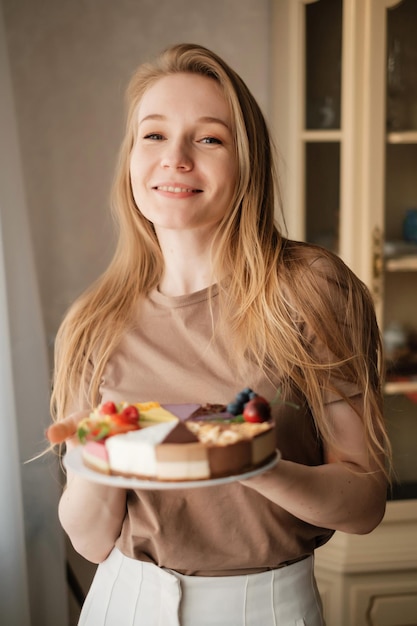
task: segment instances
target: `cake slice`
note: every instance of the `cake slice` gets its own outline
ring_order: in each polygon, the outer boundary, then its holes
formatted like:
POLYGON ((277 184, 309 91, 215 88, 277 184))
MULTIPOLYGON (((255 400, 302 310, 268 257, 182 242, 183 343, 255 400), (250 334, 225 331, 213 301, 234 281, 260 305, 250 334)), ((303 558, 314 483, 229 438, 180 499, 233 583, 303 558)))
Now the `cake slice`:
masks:
POLYGON ((89 441, 83 446, 82 453, 82 458, 85 465, 91 469, 98 472, 109 475, 111 474, 108 453, 104 441, 89 441))
POLYGON ((161 405, 157 402, 147 402, 143 403, 136 403, 134 406, 138 409, 139 415, 139 424, 141 428, 148 426, 152 426, 158 423, 170 421, 177 421, 177 417, 167 408, 161 405))
POLYGON ((108 453, 111 473, 122 475, 127 477, 148 478, 159 480, 179 480, 208 478, 210 474, 207 453, 197 438, 182 422, 163 422, 152 427, 109 438, 105 443, 108 453))

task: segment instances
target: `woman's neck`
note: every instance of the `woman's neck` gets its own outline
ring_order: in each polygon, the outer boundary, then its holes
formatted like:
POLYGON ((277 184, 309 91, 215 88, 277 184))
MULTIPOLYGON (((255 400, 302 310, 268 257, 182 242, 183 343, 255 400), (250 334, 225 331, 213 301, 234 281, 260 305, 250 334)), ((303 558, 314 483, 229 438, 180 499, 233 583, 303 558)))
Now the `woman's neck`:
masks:
POLYGON ((171 230, 157 233, 164 260, 165 270, 158 287, 159 291, 165 295, 172 296, 186 295, 204 289, 212 284, 213 278, 210 254, 211 237, 199 236, 194 231, 175 231, 171 230))

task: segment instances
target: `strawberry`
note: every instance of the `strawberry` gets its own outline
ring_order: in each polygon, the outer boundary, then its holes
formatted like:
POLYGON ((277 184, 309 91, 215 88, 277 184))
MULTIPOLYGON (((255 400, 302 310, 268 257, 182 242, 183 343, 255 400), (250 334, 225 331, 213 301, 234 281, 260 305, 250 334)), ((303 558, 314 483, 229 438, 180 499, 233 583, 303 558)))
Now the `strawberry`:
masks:
POLYGON ((111 400, 100 405, 97 413, 93 412, 90 417, 82 421, 79 426, 77 432, 79 438, 81 442, 103 440, 114 435, 126 433, 126 432, 139 429, 139 412, 136 406, 132 405, 126 405, 122 410, 118 411, 118 406, 111 400))
POLYGON ((125 422, 131 423, 137 425, 139 418, 139 412, 136 406, 132 405, 128 405, 122 410, 120 414, 127 421, 125 422))
POLYGON ((127 419, 121 414, 117 414, 112 416, 110 424, 110 428, 109 437, 117 434, 121 434, 138 429, 138 423, 133 423, 127 419))
POLYGON ((100 413, 103 415, 112 415, 116 413, 117 413, 117 409, 115 403, 111 401, 109 401, 101 405, 100 409, 100 413))
POLYGON ((127 405, 122 411, 111 416, 111 431, 110 435, 118 434, 126 432, 133 430, 137 430, 139 427, 139 413, 137 408, 133 405, 127 405))
POLYGON ((269 420, 271 416, 271 411, 270 406, 267 400, 260 396, 256 396, 245 404, 243 411, 243 417, 246 422, 256 423, 260 423, 269 420))

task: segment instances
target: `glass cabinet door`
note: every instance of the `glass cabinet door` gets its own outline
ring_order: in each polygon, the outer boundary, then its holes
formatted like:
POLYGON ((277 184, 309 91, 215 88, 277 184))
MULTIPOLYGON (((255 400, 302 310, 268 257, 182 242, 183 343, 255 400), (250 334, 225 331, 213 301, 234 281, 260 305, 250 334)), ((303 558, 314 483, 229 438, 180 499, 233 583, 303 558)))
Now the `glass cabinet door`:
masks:
POLYGON ((342 0, 321 0, 305 5, 305 94, 305 126, 306 130, 340 129, 341 121, 341 74, 342 52, 342 23, 343 5, 342 0))
POLYGON ((411 383, 415 377, 417 391, 417 39, 415 35, 417 24, 417 0, 404 0, 387 10, 386 81, 386 131, 385 202, 384 229, 385 235, 384 253, 385 259, 383 325, 386 330, 388 355, 394 375, 409 377, 411 383), (394 341, 392 329, 397 330, 398 342, 394 341))
POLYGON ((399 480, 393 495, 397 498, 417 498, 417 472, 416 451, 417 431, 417 39, 415 35, 417 23, 417 0, 404 0, 387 9, 386 52, 386 152, 385 170, 384 261, 383 309, 382 319, 387 360, 387 378, 385 407, 393 448, 395 465, 399 480))
POLYGON ((304 127, 302 135, 304 143, 305 179, 305 240, 324 246, 339 253, 340 175, 341 103, 342 29, 343 0, 321 0, 305 6, 305 96, 304 127))
POLYGON ((277 143, 283 154, 285 166, 283 177, 287 187, 284 197, 289 236, 325 246, 338 254, 368 286, 372 292, 386 348, 388 376, 386 386, 386 416, 391 425, 396 465, 403 485, 417 486, 417 467, 414 448, 417 437, 417 36, 417 0, 276 0, 274 25, 278 83, 275 89, 274 121, 277 129, 277 143))
POLYGON ((387 101, 386 114, 387 128, 389 132, 401 131, 400 132, 417 130, 417 79, 416 75, 417 65, 416 29, 417 25, 417 8, 415 0, 405 0, 388 9, 387 18, 387 101))

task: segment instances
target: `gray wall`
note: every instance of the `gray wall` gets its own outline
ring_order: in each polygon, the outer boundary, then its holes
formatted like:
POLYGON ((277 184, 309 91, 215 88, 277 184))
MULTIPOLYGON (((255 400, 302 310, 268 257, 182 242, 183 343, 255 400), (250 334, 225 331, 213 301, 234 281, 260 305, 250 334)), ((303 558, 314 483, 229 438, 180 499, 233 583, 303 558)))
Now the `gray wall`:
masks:
POLYGON ((115 162, 124 123, 124 91, 130 76, 138 64, 170 44, 183 41, 197 42, 210 47, 226 59, 245 79, 267 115, 270 98, 270 27, 271 9, 269 0, 112 0, 2 0, 24 176, 24 182, 47 337, 52 340, 64 312, 73 299, 100 273, 110 258, 114 243, 108 200, 115 162))

